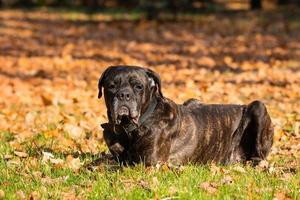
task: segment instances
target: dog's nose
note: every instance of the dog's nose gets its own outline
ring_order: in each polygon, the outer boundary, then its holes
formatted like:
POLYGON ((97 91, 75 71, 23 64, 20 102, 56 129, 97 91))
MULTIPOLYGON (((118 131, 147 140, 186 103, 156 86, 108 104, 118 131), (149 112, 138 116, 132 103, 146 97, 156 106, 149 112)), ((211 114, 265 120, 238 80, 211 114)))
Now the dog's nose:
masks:
POLYGON ((117 98, 121 101, 125 101, 123 100, 129 101, 131 98, 131 94, 128 90, 124 90, 122 91, 121 91, 117 93, 117 98))

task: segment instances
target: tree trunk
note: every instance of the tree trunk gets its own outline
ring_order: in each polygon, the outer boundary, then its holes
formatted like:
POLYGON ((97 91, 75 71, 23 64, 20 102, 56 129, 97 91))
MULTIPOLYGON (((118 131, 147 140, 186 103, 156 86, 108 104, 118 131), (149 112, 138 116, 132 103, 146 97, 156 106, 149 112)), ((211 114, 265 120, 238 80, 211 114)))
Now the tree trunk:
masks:
POLYGON ((97 8, 98 6, 98 0, 82 0, 81 2, 83 6, 85 6, 91 8, 97 8))
POLYGON ((285 5, 290 2, 288 1, 290 0, 277 0, 277 5, 285 5))
POLYGON ((252 10, 261 9, 262 7, 262 5, 261 0, 251 0, 250 3, 251 8, 252 10))

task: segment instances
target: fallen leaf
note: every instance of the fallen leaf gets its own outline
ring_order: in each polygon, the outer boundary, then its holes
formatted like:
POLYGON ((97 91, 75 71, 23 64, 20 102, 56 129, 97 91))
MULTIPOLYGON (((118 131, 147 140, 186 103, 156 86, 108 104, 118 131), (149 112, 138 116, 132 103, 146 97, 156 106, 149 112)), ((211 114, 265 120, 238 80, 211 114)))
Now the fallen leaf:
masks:
POLYGON ((273 200, 290 200, 292 199, 288 197, 285 192, 275 192, 273 200))
POLYGON ((226 185, 231 184, 234 182, 233 178, 230 176, 228 175, 224 177, 221 181, 221 183, 226 185))
POLYGON ((294 127, 294 132, 295 136, 300 136, 299 130, 300 128, 300 122, 295 122, 294 127))
POLYGON ((18 159, 10 160, 7 162, 7 165, 10 166, 16 166, 20 165, 21 162, 19 158, 18 159))
POLYGON ((32 173, 35 178, 41 178, 43 174, 43 173, 39 171, 36 171, 32 172, 32 173))
POLYGON ((160 170, 160 169, 162 165, 161 163, 157 163, 155 166, 156 169, 159 170, 160 170))
POLYGON ((47 176, 48 177, 43 177, 41 180, 42 183, 44 184, 48 184, 48 185, 60 183, 65 182, 69 177, 70 176, 65 176, 56 178, 52 178, 47 176))
POLYGON ((168 164, 164 163, 161 167, 161 169, 165 172, 170 171, 170 166, 168 164))
POLYGON ((264 170, 268 170, 269 168, 269 163, 265 160, 263 160, 259 162, 257 166, 255 166, 255 169, 262 171, 264 170))
POLYGON ((5 197, 5 193, 1 188, 0 190, 0 199, 4 199, 5 197))
POLYGON ((203 182, 199 185, 199 189, 200 188, 211 194, 215 194, 217 191, 217 185, 214 183, 207 182, 203 182))
POLYGON ((43 156, 42 161, 45 162, 49 161, 51 158, 54 158, 54 155, 52 153, 46 152, 42 152, 43 156))
POLYGON ((47 95, 43 93, 42 95, 41 93, 41 98, 44 105, 45 106, 49 106, 53 104, 53 97, 49 95, 47 95))
POLYGON ((268 161, 264 160, 263 160, 259 162, 258 166, 265 169, 269 167, 269 165, 268 161))
POLYGON ((126 192, 130 192, 136 184, 136 182, 135 181, 131 179, 127 179, 121 178, 120 180, 124 186, 124 188, 126 192))
POLYGON ((275 167, 271 166, 272 167, 269 167, 268 171, 270 174, 275 173, 276 173, 276 171, 275 167))
POLYGON ((159 186, 159 181, 157 177, 156 176, 152 178, 152 187, 155 192, 158 188, 159 186))
POLYGON ((47 194, 48 189, 44 186, 41 186, 40 188, 40 192, 43 194, 47 194))
POLYGON ((140 180, 138 183, 142 188, 148 191, 151 191, 150 184, 147 182, 143 180, 140 180))
POLYGON ((77 200, 80 199, 76 197, 78 196, 73 192, 63 192, 62 195, 62 199, 69 200, 77 200))
POLYGON ((55 158, 53 154, 48 152, 42 152, 43 154, 42 162, 44 162, 44 163, 49 161, 51 163, 56 165, 60 165, 64 163, 64 160, 63 160, 59 158, 55 158))
POLYGON ((246 171, 243 167, 239 166, 236 166, 232 169, 235 171, 241 173, 245 173, 246 171))
POLYGON ((64 127, 64 129, 69 135, 73 140, 77 140, 82 139, 85 137, 85 132, 81 127, 73 125, 74 124, 65 124, 64 127))
POLYGON ((81 165, 80 159, 78 158, 74 158, 73 156, 69 155, 68 155, 66 159, 66 161, 67 167, 68 167, 73 170, 76 171, 78 171, 80 169, 81 165))
POLYGON ((214 163, 213 162, 210 166, 210 170, 213 175, 220 174, 228 174, 229 172, 230 171, 226 170, 222 167, 218 166, 214 163))
POLYGON ((16 196, 20 199, 23 200, 24 199, 25 200, 26 198, 25 193, 22 191, 20 190, 16 192, 16 196))
POLYGON ((32 112, 28 112, 25 117, 25 122, 27 126, 33 126, 35 121, 36 115, 36 113, 32 112))
POLYGON ((168 190, 169 195, 175 195, 178 191, 176 187, 174 186, 170 186, 168 190))
POLYGON ((281 179, 281 180, 288 181, 294 176, 290 173, 283 173, 281 179))
POLYGON ((5 154, 4 157, 5 160, 8 160, 13 158, 13 155, 7 154, 5 154))
POLYGON ((29 194, 29 199, 32 200, 36 200, 40 199, 40 194, 36 191, 34 191, 29 194))
POLYGON ((21 158, 25 158, 29 156, 28 155, 26 152, 17 151, 14 151, 14 154, 19 157, 21 158))
POLYGON ((262 188, 257 188, 254 190, 258 193, 262 193, 271 192, 274 190, 272 188, 264 187, 262 188))

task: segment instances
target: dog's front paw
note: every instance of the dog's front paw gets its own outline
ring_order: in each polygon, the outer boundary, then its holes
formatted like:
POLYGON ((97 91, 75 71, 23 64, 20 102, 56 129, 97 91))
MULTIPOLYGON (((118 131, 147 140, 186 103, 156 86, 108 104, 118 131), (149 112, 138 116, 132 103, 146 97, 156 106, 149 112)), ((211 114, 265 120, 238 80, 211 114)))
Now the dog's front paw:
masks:
POLYGON ((121 155, 124 151, 125 149, 121 144, 117 142, 117 143, 114 144, 109 147, 109 148, 113 155, 117 156, 121 155))

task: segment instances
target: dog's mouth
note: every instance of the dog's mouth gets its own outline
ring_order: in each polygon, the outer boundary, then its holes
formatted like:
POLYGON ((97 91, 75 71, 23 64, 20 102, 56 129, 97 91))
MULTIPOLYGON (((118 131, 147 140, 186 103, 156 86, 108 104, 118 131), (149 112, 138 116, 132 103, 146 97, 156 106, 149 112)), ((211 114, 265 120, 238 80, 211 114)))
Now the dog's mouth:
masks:
POLYGON ((128 107, 124 106, 123 106, 119 108, 116 114, 116 124, 121 125, 126 125, 132 123, 133 123, 137 124, 138 122, 138 116, 133 116, 132 112, 130 112, 130 109, 128 107))

